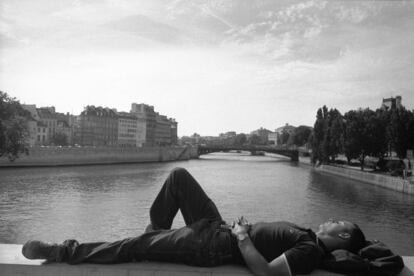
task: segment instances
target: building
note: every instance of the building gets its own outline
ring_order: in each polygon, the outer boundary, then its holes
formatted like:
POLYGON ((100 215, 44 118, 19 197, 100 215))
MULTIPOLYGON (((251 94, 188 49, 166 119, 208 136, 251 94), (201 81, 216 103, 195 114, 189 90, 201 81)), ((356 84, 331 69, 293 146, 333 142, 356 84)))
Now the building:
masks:
POLYGON ((222 139, 226 139, 235 137, 237 135, 235 131, 229 131, 227 132, 218 134, 220 135, 218 136, 222 139))
POLYGON ((65 113, 56 113, 57 122, 56 133, 57 134, 61 134, 65 136, 66 142, 65 144, 69 145, 73 145, 74 143, 74 128, 75 116, 68 114, 70 113, 63 114, 65 113))
POLYGON ((27 142, 30 147, 34 146, 38 144, 37 138, 37 134, 38 134, 37 128, 39 117, 37 112, 36 105, 31 105, 21 104, 22 108, 30 112, 31 117, 28 121, 28 127, 29 135, 27 138, 27 142))
POLYGON ((90 106, 86 106, 85 109, 79 116, 76 128, 77 133, 76 134, 77 141, 80 145, 89 146, 116 146, 118 137, 118 118, 117 113, 114 109, 100 107, 90 106))
POLYGON ((49 130, 47 125, 40 121, 37 121, 36 125, 37 129, 36 134, 36 138, 35 145, 46 145, 48 141, 48 136, 49 130))
POLYGON ((171 134, 171 144, 173 145, 177 145, 178 143, 178 124, 175 119, 171 118, 168 120, 170 120, 171 134))
POLYGON ((382 100, 382 108, 385 109, 391 110, 392 109, 400 109, 402 106, 402 98, 401 96, 397 96, 394 98, 395 97, 386 98, 382 100))
POLYGON ((138 142, 137 144, 138 128, 138 121, 137 117, 129 113, 123 112, 118 112, 118 135, 117 142, 118 146, 125 147, 136 147, 140 144, 138 142))
POLYGON ((171 144, 171 123, 169 119, 164 115, 160 115, 159 113, 156 113, 156 124, 154 142, 155 140, 155 145, 160 146, 172 145, 171 144))
POLYGON ((278 133, 276 132, 270 132, 268 135, 268 142, 271 144, 277 145, 278 143, 277 144, 278 133))
POLYGON ((54 107, 46 107, 36 108, 36 105, 30 105, 22 104, 22 108, 30 112, 32 119, 28 121, 29 131, 28 145, 32 146, 49 145, 53 144, 53 139, 57 132, 58 128, 58 113, 56 113, 54 107))
MULTIPOLYGON (((41 145, 48 145, 53 144, 53 139, 56 133, 57 125, 57 116, 54 107, 40 107, 42 108, 37 108, 37 112, 39 117, 39 120, 42 124, 41 128, 45 126, 47 127, 47 132, 45 138, 44 142, 42 137, 41 145)), ((42 132, 42 136, 43 138, 43 134, 42 132)))
POLYGON ((259 136, 261 140, 263 143, 267 143, 268 141, 268 136, 270 132, 271 134, 271 131, 266 129, 262 127, 261 128, 251 132, 250 135, 250 136, 255 135, 259 136))
MULTIPOLYGON (((281 137, 283 133, 285 133, 289 134, 289 136, 295 132, 296 127, 293 126, 286 123, 285 126, 280 127, 276 129, 275 130, 276 136, 276 140, 275 144, 278 145, 280 144, 281 137)), ((272 141, 274 141, 275 136, 272 136, 272 141)))
POLYGON ((142 130, 142 124, 145 124, 145 131, 142 133, 145 133, 145 139, 143 143, 144 146, 154 146, 155 144, 156 121, 156 114, 153 106, 150 106, 142 103, 140 104, 132 103, 130 113, 137 117, 139 122, 140 123, 141 123, 140 129, 142 130))

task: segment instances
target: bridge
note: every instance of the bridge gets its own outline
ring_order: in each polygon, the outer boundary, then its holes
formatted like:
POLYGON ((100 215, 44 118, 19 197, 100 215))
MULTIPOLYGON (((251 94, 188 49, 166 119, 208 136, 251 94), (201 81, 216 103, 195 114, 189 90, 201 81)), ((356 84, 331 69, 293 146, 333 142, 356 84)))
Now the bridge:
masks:
POLYGON ((264 152, 273 153, 289 157, 293 161, 298 161, 299 153, 298 149, 295 147, 277 146, 271 145, 273 146, 257 145, 247 145, 239 146, 233 145, 229 146, 225 145, 198 145, 198 154, 201 155, 217 152, 240 151, 249 151, 253 153, 258 152, 264 152))

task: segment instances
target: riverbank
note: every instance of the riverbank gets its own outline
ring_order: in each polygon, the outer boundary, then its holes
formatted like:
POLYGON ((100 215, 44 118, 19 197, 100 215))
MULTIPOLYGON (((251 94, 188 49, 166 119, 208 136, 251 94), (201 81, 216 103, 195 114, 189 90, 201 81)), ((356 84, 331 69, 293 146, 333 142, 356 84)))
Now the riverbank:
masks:
MULTIPOLYGON (((408 194, 414 195, 414 182, 412 178, 408 179, 381 174, 373 172, 366 171, 362 171, 358 169, 343 167, 328 165, 321 165, 313 168, 316 172, 326 173, 351 179, 363 182, 369 184, 379 186, 383 188, 400 192, 408 194)), ((313 166, 310 162, 310 158, 299 157, 299 163, 309 166, 313 166)))
POLYGON ((106 164, 138 163, 151 162, 162 162, 184 160, 194 159, 198 158, 197 148, 193 147, 180 147, 175 147, 122 148, 96 147, 34 147, 29 149, 29 155, 21 154, 15 161, 11 162, 5 157, 0 157, 0 167, 36 167, 59 166, 93 165, 106 164))

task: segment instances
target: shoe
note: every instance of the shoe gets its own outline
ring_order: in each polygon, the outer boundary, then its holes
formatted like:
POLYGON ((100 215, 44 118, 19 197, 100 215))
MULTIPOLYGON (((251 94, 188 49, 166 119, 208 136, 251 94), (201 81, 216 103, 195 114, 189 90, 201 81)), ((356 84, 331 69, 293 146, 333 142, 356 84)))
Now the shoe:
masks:
POLYGON ((59 257, 61 249, 62 249, 60 245, 56 244, 41 242, 43 241, 34 240, 30 240, 24 244, 22 248, 22 255, 28 259, 45 259, 50 262, 57 261, 59 257))

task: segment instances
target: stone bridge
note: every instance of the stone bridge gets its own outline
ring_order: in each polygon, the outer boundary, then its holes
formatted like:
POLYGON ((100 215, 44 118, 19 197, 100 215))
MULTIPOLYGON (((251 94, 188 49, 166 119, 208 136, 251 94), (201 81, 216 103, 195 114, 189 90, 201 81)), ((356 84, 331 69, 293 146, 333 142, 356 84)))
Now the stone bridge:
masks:
POLYGON ((263 152, 273 153, 289 157, 293 161, 298 161, 299 153, 298 149, 296 147, 276 146, 271 146, 251 145, 237 146, 215 145, 198 145, 198 155, 202 155, 215 152, 225 152, 233 150, 238 151, 249 151, 253 153, 262 151, 263 152))

